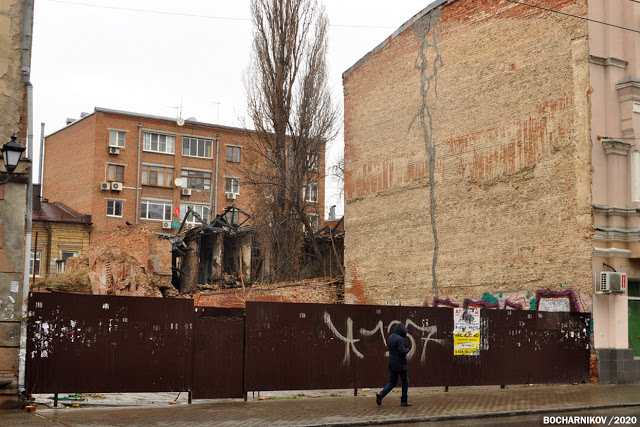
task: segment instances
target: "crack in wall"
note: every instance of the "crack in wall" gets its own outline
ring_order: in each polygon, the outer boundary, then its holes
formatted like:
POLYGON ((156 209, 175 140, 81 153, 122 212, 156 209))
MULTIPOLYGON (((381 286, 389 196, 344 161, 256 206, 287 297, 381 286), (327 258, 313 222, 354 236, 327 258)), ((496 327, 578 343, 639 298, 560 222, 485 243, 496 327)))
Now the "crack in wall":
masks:
POLYGON ((438 298, 438 292, 436 272, 436 266, 438 257, 439 245, 436 222, 435 180, 434 182, 436 151, 433 138, 433 127, 432 116, 429 105, 428 98, 431 91, 437 98, 437 87, 438 67, 443 67, 443 60, 438 50, 437 41, 441 32, 439 21, 442 13, 437 8, 416 22, 413 28, 413 32, 421 41, 414 68, 420 72, 421 85, 420 90, 422 102, 416 115, 409 126, 409 130, 418 119, 422 129, 428 161, 429 169, 430 203, 430 212, 432 231, 434 239, 434 251, 432 265, 432 285, 434 296, 438 298))

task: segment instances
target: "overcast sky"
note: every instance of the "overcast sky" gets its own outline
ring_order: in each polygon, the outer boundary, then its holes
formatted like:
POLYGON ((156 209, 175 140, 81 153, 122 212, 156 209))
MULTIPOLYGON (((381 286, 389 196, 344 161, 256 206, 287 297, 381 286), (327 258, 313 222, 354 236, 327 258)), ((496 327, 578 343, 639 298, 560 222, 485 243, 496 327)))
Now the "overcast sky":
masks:
MULTIPOLYGON (((45 123, 45 136, 65 126, 65 118, 78 118, 81 112, 92 112, 95 106, 161 116, 176 117, 181 104, 183 118, 195 117, 198 121, 240 127, 247 107, 242 76, 249 62, 252 34, 248 0, 36 0, 35 7, 31 81, 34 86, 34 140, 37 154, 39 149, 41 123, 45 123)), ((401 25, 429 4, 431 0, 325 0, 325 4, 330 23, 328 62, 334 98, 342 110, 342 73, 391 34, 401 25)), ((326 210, 336 203, 338 213, 342 214, 343 206, 334 184, 327 182, 326 210)), ((341 132, 339 138, 329 146, 327 160, 332 163, 342 154, 343 140, 341 132)))

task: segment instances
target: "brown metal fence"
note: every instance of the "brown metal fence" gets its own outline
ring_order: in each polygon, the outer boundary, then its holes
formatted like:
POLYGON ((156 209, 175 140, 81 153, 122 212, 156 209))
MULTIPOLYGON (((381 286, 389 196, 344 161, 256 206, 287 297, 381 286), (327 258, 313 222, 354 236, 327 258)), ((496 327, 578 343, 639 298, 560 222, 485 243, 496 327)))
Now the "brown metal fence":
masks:
POLYGON ((192 391, 195 398, 241 397, 246 391, 380 387, 387 381, 386 340, 398 321, 407 326, 410 345, 409 369, 412 386, 501 385, 523 383, 579 383, 589 381, 589 314, 481 309, 479 325, 480 338, 478 355, 454 356, 454 317, 452 308, 304 304, 248 302, 245 310, 193 307, 193 300, 60 294, 30 293, 26 380, 29 393, 192 391))
POLYGON ((243 397, 243 390, 244 340, 245 322, 243 309, 232 309, 205 307, 195 307, 195 331, 193 391, 193 398, 197 399, 212 398, 233 398, 243 397))
POLYGON ((29 293, 29 309, 26 377, 27 391, 31 393, 62 392, 127 392, 186 391, 190 389, 192 369, 193 325, 193 304, 191 300, 68 294, 29 293))
POLYGON ((411 385, 419 386, 499 385, 531 383, 579 383, 589 381, 589 314, 500 310, 481 310, 479 355, 472 356, 454 355, 454 331, 453 308, 441 308, 298 304, 281 304, 249 302, 247 308, 245 390, 281 390, 380 387, 387 381, 386 354, 386 339, 398 321, 406 324, 412 349, 408 356, 411 385))

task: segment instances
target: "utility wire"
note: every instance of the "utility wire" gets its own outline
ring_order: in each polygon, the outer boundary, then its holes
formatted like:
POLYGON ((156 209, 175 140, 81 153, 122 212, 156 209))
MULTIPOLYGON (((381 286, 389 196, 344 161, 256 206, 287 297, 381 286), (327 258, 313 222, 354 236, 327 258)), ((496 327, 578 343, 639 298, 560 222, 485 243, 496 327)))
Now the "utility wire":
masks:
MULTIPOLYGON (((148 9, 143 9, 96 4, 59 0, 47 0, 51 2, 72 5, 118 10, 165 15, 174 16, 195 17, 199 18, 223 20, 243 21, 250 22, 251 18, 241 18, 217 16, 210 15, 194 14, 179 12, 170 12, 148 9)), ((330 27, 362 28, 381 29, 395 29, 395 27, 383 26, 355 25, 339 24, 329 24, 330 27)))
MULTIPOLYGON (((506 0, 506 1, 517 4, 547 11, 554 13, 579 19, 604 25, 614 27, 620 29, 629 31, 637 33, 640 33, 640 31, 629 28, 616 25, 604 22, 571 14, 539 6, 533 5, 515 0, 506 0)), ((640 3, 640 1, 632 0, 637 2, 640 3)))

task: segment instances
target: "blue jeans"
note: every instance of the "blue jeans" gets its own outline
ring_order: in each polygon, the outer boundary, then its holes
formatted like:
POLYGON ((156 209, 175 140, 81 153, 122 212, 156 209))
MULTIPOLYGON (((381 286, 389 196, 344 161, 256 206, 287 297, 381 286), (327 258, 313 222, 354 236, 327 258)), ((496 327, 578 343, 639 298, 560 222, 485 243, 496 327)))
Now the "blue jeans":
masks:
POLYGON ((390 378, 389 382, 380 393, 381 397, 383 398, 396 386, 399 375, 402 382, 402 389, 401 402, 407 403, 408 397, 408 386, 409 388, 408 370, 402 371, 390 371, 390 378))

